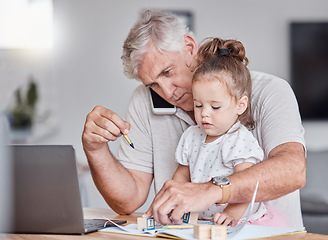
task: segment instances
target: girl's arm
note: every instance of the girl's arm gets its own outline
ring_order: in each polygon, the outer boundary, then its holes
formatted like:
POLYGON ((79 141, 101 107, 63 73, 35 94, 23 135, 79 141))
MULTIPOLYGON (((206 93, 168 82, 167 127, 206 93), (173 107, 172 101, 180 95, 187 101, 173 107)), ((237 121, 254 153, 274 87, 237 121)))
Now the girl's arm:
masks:
POLYGON ((179 182, 186 183, 184 182, 188 182, 192 181, 190 179, 190 175, 189 166, 187 166, 179 164, 177 168, 175 173, 174 174, 172 179, 179 182))
MULTIPOLYGON (((237 224, 239 220, 243 215, 246 210, 247 210, 249 203, 242 203, 238 204, 230 204, 226 207, 222 213, 216 213, 214 216, 213 220, 215 224, 229 225, 230 223, 233 228, 236 224, 237 224)), ((239 172, 244 170, 254 165, 254 163, 246 162, 238 164, 234 169, 234 172, 239 172)))

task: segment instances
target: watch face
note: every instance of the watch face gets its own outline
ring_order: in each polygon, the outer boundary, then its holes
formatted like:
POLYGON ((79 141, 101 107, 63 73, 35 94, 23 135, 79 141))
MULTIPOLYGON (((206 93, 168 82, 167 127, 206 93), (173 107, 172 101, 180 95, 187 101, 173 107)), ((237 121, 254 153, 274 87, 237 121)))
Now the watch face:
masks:
POLYGON ((230 182, 228 178, 226 177, 217 177, 219 176, 213 178, 213 180, 219 185, 225 185, 230 184, 230 182))

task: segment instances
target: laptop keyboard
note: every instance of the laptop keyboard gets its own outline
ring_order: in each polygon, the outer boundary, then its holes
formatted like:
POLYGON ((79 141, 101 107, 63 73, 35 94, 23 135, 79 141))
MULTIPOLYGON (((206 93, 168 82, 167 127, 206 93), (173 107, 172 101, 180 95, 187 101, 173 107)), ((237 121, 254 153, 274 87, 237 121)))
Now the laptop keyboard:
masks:
POLYGON ((87 229, 100 229, 106 227, 104 226, 107 221, 108 220, 98 219, 85 219, 84 222, 84 228, 87 229))
MULTIPOLYGON (((104 219, 84 219, 84 229, 85 227, 86 231, 90 231, 95 230, 102 229, 102 228, 114 226, 112 223, 104 219)), ((118 224, 123 224, 127 222, 123 220, 122 220, 110 220, 118 224)))

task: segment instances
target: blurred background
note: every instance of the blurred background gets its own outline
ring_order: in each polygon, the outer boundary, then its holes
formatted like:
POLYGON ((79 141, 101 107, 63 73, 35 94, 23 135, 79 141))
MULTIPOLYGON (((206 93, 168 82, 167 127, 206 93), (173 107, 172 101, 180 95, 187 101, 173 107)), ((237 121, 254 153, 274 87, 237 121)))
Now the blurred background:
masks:
MULTIPOLYGON (((121 56, 123 42, 139 13, 146 8, 158 8, 177 12, 192 28, 199 42, 207 37, 214 36, 237 39, 243 42, 250 62, 249 69, 269 73, 285 79, 295 86, 302 86, 303 82, 296 83, 294 77, 305 74, 295 72, 299 67, 297 61, 293 61, 297 48, 306 49, 306 44, 294 49, 295 39, 308 39, 313 33, 292 32, 292 23, 327 23, 322 28, 326 33, 319 33, 317 38, 322 39, 323 45, 327 46, 328 1, 322 0, 279 0, 273 1, 251 0, 246 1, 240 0, 225 1, 219 0, 168 0, 164 1, 126 0, 117 1, 111 0, 53 0, 0 0, 0 112, 6 115, 11 125, 11 132, 5 135, 4 139, 12 143, 41 144, 70 144, 75 147, 80 169, 80 178, 84 207, 108 207, 93 184, 81 143, 81 136, 86 115, 98 104, 113 110, 123 117, 125 114, 130 95, 139 83, 134 80, 127 79, 122 72, 121 56)), ((303 117, 308 151, 316 152, 328 150, 328 115, 327 105, 322 105, 317 114, 303 117)), ((308 77, 304 83, 306 87, 305 96, 312 85, 319 86, 315 89, 328 97, 327 74, 319 82, 308 77)), ((322 50, 313 43, 306 51, 314 54, 322 50)), ((116 152, 119 141, 110 144, 111 149, 116 152)), ((146 211, 153 194, 140 211, 146 211)), ((327 69, 328 63, 326 57, 323 63, 323 69, 327 69)), ((304 94, 304 90, 299 89, 300 94, 304 94)), ((304 68, 309 64, 302 64, 304 68)))

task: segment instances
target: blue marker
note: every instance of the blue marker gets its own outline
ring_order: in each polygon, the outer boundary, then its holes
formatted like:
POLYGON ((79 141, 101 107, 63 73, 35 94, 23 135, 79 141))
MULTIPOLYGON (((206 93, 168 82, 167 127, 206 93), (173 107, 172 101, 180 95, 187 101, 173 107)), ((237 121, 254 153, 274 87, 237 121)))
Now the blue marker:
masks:
POLYGON ((126 134, 123 135, 129 145, 133 148, 134 148, 134 146, 132 142, 126 134))

